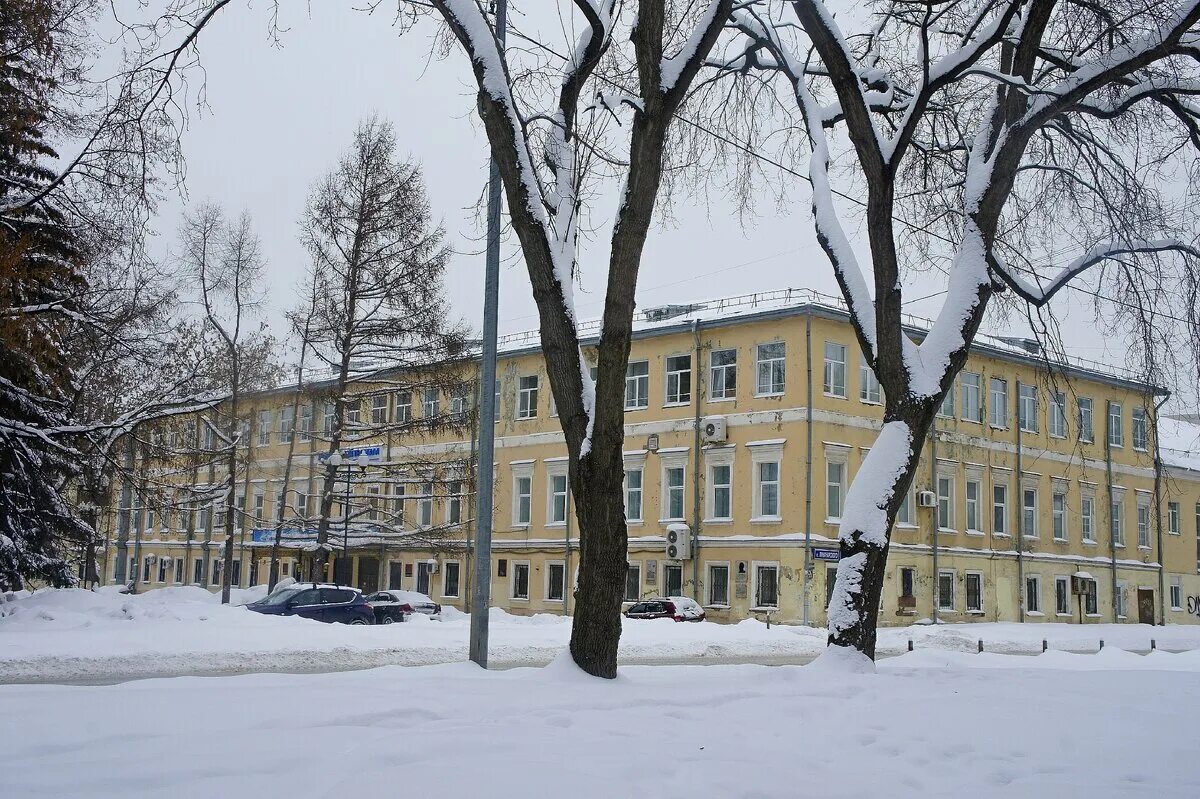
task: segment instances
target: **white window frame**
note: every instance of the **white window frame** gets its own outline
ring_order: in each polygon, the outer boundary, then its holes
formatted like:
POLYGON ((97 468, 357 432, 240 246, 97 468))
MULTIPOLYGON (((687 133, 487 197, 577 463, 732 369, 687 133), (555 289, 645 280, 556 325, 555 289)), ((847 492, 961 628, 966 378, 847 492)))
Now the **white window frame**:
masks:
POLYGON ((982 497, 982 489, 983 483, 981 474, 973 472, 967 474, 964 484, 965 530, 967 534, 982 535, 983 531, 981 523, 982 497), (975 489, 975 496, 972 500, 972 485, 975 489))
POLYGON ((989 389, 987 413, 990 426, 997 429, 1007 429, 1009 424, 1008 419, 1008 380, 996 377, 990 377, 988 383, 989 389))
POLYGON ((705 561, 705 567, 706 587, 705 591, 706 607, 721 608, 730 608, 730 596, 732 572, 730 561, 705 561), (725 594, 724 601, 718 602, 713 595, 714 582, 712 575, 714 568, 724 568, 726 573, 725 586, 725 594))
POLYGON ((412 406, 413 402, 412 393, 409 389, 395 392, 394 408, 393 413, 394 421, 398 424, 409 424, 412 420, 412 406))
POLYGON ((939 532, 957 532, 956 521, 956 504, 955 491, 956 475, 952 470, 938 469, 934 486, 937 499, 937 506, 935 510, 935 521, 939 532), (945 502, 946 512, 943 516, 943 502, 945 502), (943 487, 947 490, 943 494, 943 487))
POLYGON ((440 412, 440 391, 435 387, 426 387, 422 392, 422 419, 432 419, 437 417, 440 412))
POLYGON ((1057 542, 1069 542, 1068 513, 1069 502, 1067 488, 1063 485, 1052 483, 1052 500, 1051 504, 1052 522, 1052 539, 1057 542))
POLYGON ((1039 415, 1039 392, 1036 384, 1018 383, 1018 424, 1022 432, 1036 434, 1040 432, 1039 415))
POLYGON ((756 366, 755 397, 780 396, 786 392, 786 358, 787 352, 786 343, 782 341, 773 341, 756 344, 756 366), (775 347, 782 347, 782 354, 778 355, 771 354, 764 358, 764 350, 775 347), (775 377, 779 377, 778 384, 775 377))
POLYGON ((173 584, 183 584, 186 571, 186 563, 184 557, 174 557, 173 574, 173 584))
POLYGON ((1145 408, 1140 406, 1135 406, 1131 412, 1131 443, 1134 450, 1141 452, 1147 452, 1149 441, 1148 418, 1145 408))
POLYGON ((992 534, 996 536, 1011 537, 1010 515, 1008 511, 1010 495, 1010 479, 1007 474, 1002 478, 994 474, 991 486, 991 512, 990 521, 992 534), (997 531, 996 518, 996 512, 999 508, 1003 529, 997 531), (998 502, 996 492, 999 488, 1003 494, 1003 500, 998 502))
POLYGON ((955 383, 952 382, 949 388, 943 398, 938 410, 937 415, 942 418, 954 418, 955 406, 955 383))
POLYGON ((526 602, 530 601, 530 585, 531 571, 530 560, 510 560, 508 568, 509 574, 509 601, 526 602), (517 575, 520 567, 524 568, 526 572, 526 593, 524 597, 517 596, 516 592, 517 588, 517 575))
POLYGON ((549 560, 544 562, 543 579, 543 601, 557 604, 565 602, 566 588, 566 569, 565 562, 561 560, 549 560), (556 566, 561 569, 562 579, 560 590, 561 596, 558 598, 551 598, 551 570, 556 566))
POLYGON ((302 443, 311 442, 312 433, 313 407, 311 403, 307 403, 300 406, 300 414, 298 430, 298 441, 302 443))
POLYGON ((625 410, 643 410, 649 407, 649 360, 642 359, 637 361, 630 361, 627 366, 625 381, 625 399, 624 406, 625 410), (633 374, 635 367, 644 367, 645 372, 641 374, 633 374))
POLYGON ((519 376, 518 381, 518 397, 516 419, 521 420, 536 419, 537 415, 538 397, 540 382, 538 374, 519 376))
POLYGON ((847 397, 847 349, 846 345, 833 341, 826 340, 824 344, 823 391, 825 396, 843 399, 847 397))
POLYGON ((513 481, 512 498, 512 512, 513 526, 517 528, 526 528, 532 525, 533 465, 532 461, 518 464, 514 463, 510 465, 513 481), (522 492, 522 481, 526 481, 528 491, 522 492), (526 518, 522 520, 522 507, 524 507, 526 518), (524 504, 522 498, 526 499, 524 504))
POLYGON ((1025 611, 1026 615, 1035 615, 1040 616, 1044 615, 1042 608, 1042 580, 1040 574, 1026 574, 1022 597, 1025 604, 1025 611), (1030 607, 1029 604, 1030 593, 1029 588, 1031 584, 1036 587, 1032 596, 1035 598, 1037 607, 1030 607))
POLYGON ((1057 575, 1054 577, 1055 589, 1055 615, 1061 617, 1069 617, 1072 615, 1071 610, 1071 589, 1069 577, 1064 575, 1057 575), (1066 600, 1065 610, 1059 606, 1058 599, 1060 595, 1060 585, 1062 588, 1062 594, 1066 600))
POLYGON ((959 377, 961 400, 961 420, 982 425, 983 417, 983 379, 982 374, 974 372, 963 372, 959 377))
POLYGON ((659 513, 661 522, 669 522, 684 521, 687 511, 687 477, 688 451, 685 447, 675 451, 667 452, 660 450, 660 506, 659 513), (681 479, 678 491, 680 499, 679 504, 680 514, 671 516, 671 505, 672 489, 669 483, 669 473, 674 470, 680 470, 681 479))
POLYGON ((417 523, 420 528, 427 529, 432 528, 434 514, 433 510, 435 485, 431 477, 427 477, 420 484, 420 494, 417 500, 417 523))
POLYGON ((460 598, 462 589, 462 573, 461 562, 458 560, 450 560, 442 562, 441 566, 442 578, 440 591, 443 598, 460 598), (448 593, 447 588, 448 576, 452 565, 456 568, 458 585, 455 593, 448 593))
POLYGON ((389 416, 388 409, 388 395, 384 393, 372 395, 370 402, 370 423, 374 426, 378 427, 386 424, 389 416))
POLYGON ((705 523, 729 523, 733 521, 734 447, 723 447, 723 448, 705 451, 706 469, 706 492, 705 523), (717 489, 723 489, 727 496, 727 514, 717 515, 717 489), (719 469, 727 469, 729 479, 724 483, 718 483, 714 473, 719 469))
POLYGON ((1119 402, 1109 401, 1107 405, 1107 439, 1110 447, 1123 448, 1124 444, 1123 423, 1123 405, 1119 402))
POLYGON ((1109 511, 1110 541, 1117 547, 1123 547, 1127 544, 1124 527, 1124 490, 1119 490, 1114 489, 1112 495, 1109 511))
POLYGON ((966 570, 964 573, 964 608, 966 613, 973 615, 984 615, 986 606, 984 572, 976 570, 966 570), (978 607, 970 607, 970 592, 968 586, 968 582, 975 577, 978 581, 978 607))
POLYGON ((677 354, 666 356, 664 363, 664 406, 681 406, 690 404, 692 391, 692 354, 677 354), (679 363, 686 360, 686 368, 682 368, 679 363))
POLYGON ((736 396, 737 368, 737 348, 725 348, 712 351, 709 356, 710 366, 710 377, 708 401, 713 402, 734 400, 736 396), (714 363, 718 356, 726 356, 732 353, 732 361, 728 363, 714 363))
POLYGON ((860 382, 859 398, 862 403, 872 405, 878 405, 882 403, 882 392, 881 385, 874 371, 870 366, 865 356, 860 354, 860 366, 859 370, 860 382))
POLYGON ((1081 492, 1080 507, 1081 534, 1083 544, 1096 544, 1096 498, 1093 491, 1087 490, 1081 492))
POLYGON ((824 498, 826 508, 825 519, 827 523, 835 524, 839 522, 844 511, 846 490, 848 483, 848 469, 850 450, 846 447, 831 445, 825 445, 825 477, 824 481, 825 489, 824 498), (831 506, 830 497, 833 490, 837 490, 838 506, 836 514, 831 506), (833 474, 835 467, 838 474, 836 481, 833 474))
POLYGON ((166 556, 160 554, 157 559, 157 565, 156 582, 160 584, 165 584, 167 581, 167 568, 169 563, 173 563, 172 559, 166 556))
POLYGON ((1144 550, 1151 550, 1151 501, 1149 495, 1138 491, 1135 502, 1135 515, 1138 538, 1138 548, 1144 550))
POLYGON ((1116 615, 1116 619, 1124 619, 1128 617, 1128 583, 1124 580, 1118 580, 1116 584, 1116 593, 1115 597, 1116 615))
POLYGON ((1181 577, 1177 575, 1172 575, 1169 587, 1169 593, 1170 609, 1174 611, 1182 611, 1182 581, 1181 577))
POLYGON ((1022 537, 1028 539, 1040 539, 1040 527, 1039 523, 1040 509, 1040 486, 1034 482, 1024 482, 1021 487, 1021 503, 1020 508, 1022 515, 1022 537), (1028 513, 1030 507, 1026 501, 1031 491, 1034 502, 1031 517, 1028 513))
POLYGON ((937 575, 936 589, 937 597, 937 604, 939 612, 956 612, 956 587, 957 577, 955 569, 939 569, 937 575), (942 578, 946 576, 950 576, 950 585, 949 600, 947 603, 942 588, 942 578))
POLYGON ((1066 400, 1065 393, 1058 391, 1051 391, 1050 395, 1048 425, 1048 434, 1054 438, 1067 438, 1066 400))
POLYGON ((1077 418, 1079 426, 1078 437, 1079 441, 1086 443, 1093 443, 1095 438, 1094 433, 1094 402, 1091 397, 1080 397, 1076 398, 1077 410, 1077 418))
POLYGON ((782 511, 782 463, 780 459, 766 458, 754 458, 755 502, 754 515, 751 521, 777 521, 781 519, 782 511), (770 488, 774 489, 774 512, 770 512, 767 501, 767 495, 770 488), (772 466, 774 470, 774 480, 770 479, 763 473, 772 466))
POLYGON ((1177 536, 1181 534, 1181 509, 1179 501, 1168 501, 1167 505, 1168 511, 1168 533, 1177 536))
POLYGON ((258 424, 256 434, 256 446, 261 447, 270 446, 271 426, 271 410, 260 410, 258 413, 258 424))
POLYGON ((567 516, 569 512, 569 485, 567 477, 567 463, 560 461, 546 464, 547 478, 547 490, 546 527, 565 527, 567 516), (561 496, 562 510, 561 519, 557 515, 556 500, 561 496), (562 490, 556 491, 556 482, 561 482, 562 490))
POLYGON ((780 561, 752 561, 751 568, 751 600, 754 608, 780 608, 779 601, 782 594, 780 561), (771 605, 759 604, 759 583, 760 569, 775 569, 775 604, 771 605))
POLYGON ((645 503, 645 461, 644 455, 636 459, 628 457, 624 458, 623 492, 623 500, 627 524, 640 524, 644 521, 645 503), (632 492, 636 492, 638 500, 637 516, 631 516, 629 512, 629 499, 632 492), (638 486, 634 489, 630 487, 628 477, 631 472, 639 474, 638 486))

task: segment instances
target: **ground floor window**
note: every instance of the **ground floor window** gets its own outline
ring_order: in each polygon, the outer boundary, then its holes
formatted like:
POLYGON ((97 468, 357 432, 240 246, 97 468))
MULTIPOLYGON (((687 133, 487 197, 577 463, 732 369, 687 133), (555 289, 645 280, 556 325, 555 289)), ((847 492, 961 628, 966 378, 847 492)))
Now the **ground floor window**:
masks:
POLYGON ((516 599, 529 599, 529 563, 513 563, 512 589, 511 598, 516 599))
POLYGON ((833 590, 836 584, 837 568, 836 564, 827 564, 826 569, 826 593, 825 606, 828 607, 832 599, 833 590))
POLYGON ((1087 580, 1086 585, 1087 589, 1085 595, 1085 613, 1089 615, 1098 615, 1098 591, 1096 582, 1093 578, 1092 580, 1087 580))
POLYGON ((213 558, 211 564, 211 585, 220 585, 222 572, 223 562, 221 558, 213 558))
POLYGON ((940 610, 954 610, 955 606, 955 598, 954 594, 955 584, 955 573, 951 570, 941 570, 938 575, 938 587, 937 596, 938 606, 940 610))
POLYGON ((1127 616, 1127 585, 1123 582, 1118 582, 1116 593, 1116 614, 1118 618, 1123 618, 1127 616))
POLYGON ((900 571, 901 583, 901 591, 900 596, 908 598, 915 597, 914 589, 915 579, 915 569, 907 567, 902 567, 900 571))
POLYGON ((664 594, 667 596, 682 596, 682 567, 679 565, 668 565, 663 566, 664 578, 664 594))
POLYGON ((629 602, 636 602, 640 597, 641 589, 640 564, 630 562, 627 566, 624 601, 629 602))
POLYGON ((1026 612, 1031 613, 1041 613, 1041 581, 1039 575, 1028 575, 1025 580, 1026 588, 1026 612))
POLYGON ((148 583, 151 581, 152 569, 152 565, 153 561, 151 556, 146 556, 143 560, 143 568, 141 582, 148 583))
POLYGON ((444 597, 450 597, 454 598, 459 596, 460 566, 459 562, 455 561, 451 561, 444 564, 443 581, 443 588, 442 592, 444 597))
POLYGON ((240 571, 241 567, 241 563, 240 559, 233 559, 231 566, 231 585, 236 586, 241 586, 241 576, 240 571))
POLYGON ((430 592, 430 581, 431 565, 427 562, 419 562, 417 565, 416 580, 416 592, 428 595, 430 592))
POLYGON ((175 558, 173 581, 178 584, 183 582, 185 578, 185 562, 183 558, 175 558))
POLYGON ((546 599, 550 601, 563 601, 564 597, 565 583, 565 565, 561 563, 550 563, 547 567, 547 578, 546 599))
MULTIPOLYGON (((387 587, 390 589, 398 589, 402 588, 402 584, 403 564, 398 561, 390 561, 388 565, 388 583, 387 587)), ((286 577, 286 561, 284 564, 284 574, 286 577)))
POLYGON ((171 562, 170 558, 159 557, 158 564, 157 583, 165 583, 167 570, 171 562))
POLYGON ((708 604, 713 605, 729 605, 729 566, 725 564, 710 564, 708 568, 708 604))
POLYGON ((965 575, 965 594, 966 610, 969 612, 983 612, 984 608, 983 593, 983 574, 976 572, 967 572, 965 575))
POLYGON ((193 583, 201 585, 203 584, 204 567, 204 558, 196 558, 193 564, 193 583))
POLYGON ((758 565, 755 572, 756 582, 755 603, 756 607, 778 607, 778 567, 773 565, 758 565))
POLYGON ((1172 581, 1169 590, 1170 605, 1172 610, 1182 610, 1182 594, 1181 579, 1178 577, 1172 577, 1172 581))
POLYGON ((1061 615, 1070 615, 1070 593, 1069 578, 1065 576, 1055 576, 1055 596, 1056 614, 1061 615))

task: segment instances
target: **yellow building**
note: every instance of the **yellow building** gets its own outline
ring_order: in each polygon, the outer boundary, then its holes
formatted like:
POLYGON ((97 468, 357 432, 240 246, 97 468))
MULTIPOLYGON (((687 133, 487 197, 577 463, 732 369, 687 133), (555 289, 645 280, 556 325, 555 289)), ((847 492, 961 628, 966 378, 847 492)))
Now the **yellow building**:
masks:
MULTIPOLYGON (((1186 452, 1164 449, 1157 469, 1156 403, 1162 393, 1099 365, 1048 362, 1029 342, 980 336, 944 407, 893 535, 880 623, 899 624, 935 617, 943 621, 1200 622, 1200 467, 1186 452)), ((838 520, 847 488, 877 434, 882 416, 880 386, 864 363, 840 302, 797 289, 649 310, 637 322, 626 383, 626 508, 630 538, 626 600, 658 595, 692 595, 714 620, 731 621, 770 613, 776 621, 821 623, 836 564, 838 520), (667 557, 667 528, 683 532, 683 548, 667 557)), ((420 419, 467 413, 465 393, 413 392, 396 376, 361 388, 361 419, 401 429, 356 442, 348 460, 366 453, 366 468, 347 468, 351 522, 345 523, 339 502, 330 543, 344 570, 337 575, 367 590, 388 587, 420 590, 441 603, 464 607, 470 594, 473 444, 469 426, 422 428, 420 419)), ((579 548, 566 478, 567 460, 535 332, 503 338, 498 364, 492 604, 515 613, 568 613, 579 548)), ((279 500, 284 497, 283 575, 303 574, 306 549, 311 551, 322 440, 322 402, 305 402, 293 419, 293 388, 250 396, 248 467, 241 477, 236 583, 264 583, 279 500), (291 445, 291 482, 280 483, 291 445)), ((181 583, 220 584, 218 510, 180 511, 150 484, 210 486, 219 477, 148 462, 146 485, 129 487, 123 507, 113 509, 104 575, 146 587, 181 583)), ((1197 427, 1172 421, 1178 436, 1197 427)), ((922 336, 922 322, 913 319, 912 336, 922 336)))

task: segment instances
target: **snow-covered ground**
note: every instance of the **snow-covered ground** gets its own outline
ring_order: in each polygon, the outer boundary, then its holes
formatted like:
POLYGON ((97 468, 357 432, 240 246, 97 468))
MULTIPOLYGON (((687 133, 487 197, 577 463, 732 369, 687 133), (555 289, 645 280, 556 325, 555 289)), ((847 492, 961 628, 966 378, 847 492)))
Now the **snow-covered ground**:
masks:
POLYGON ((926 650, 880 662, 877 673, 846 673, 819 660, 811 666, 624 667, 615 682, 588 679, 561 658, 546 668, 485 672, 465 663, 413 668, 392 667, 330 674, 263 674, 216 678, 178 677, 104 686, 0 685, 0 795, 72 797, 373 797, 377 796, 570 797, 976 797, 1200 797, 1200 762, 1194 752, 1195 713, 1200 704, 1200 654, 1137 655, 1106 649, 1105 654, 1022 657, 926 650))
MULTIPOLYGON (((198 588, 165 588, 130 597, 110 591, 48 590, 5 604, 0 621, 0 682, 113 680, 180 674, 214 674, 251 671, 324 671, 392 665, 423 665, 461 661, 467 658, 469 617, 450 608, 441 622, 417 616, 405 624, 368 627, 325 624, 293 617, 261 616, 241 607, 221 606, 216 596, 198 588)), ((736 661, 803 662, 824 650, 825 630, 763 623, 752 620, 733 625, 672 623, 668 621, 626 621, 621 642, 621 657, 625 663, 728 663, 736 661)), ((974 652, 981 637, 988 652, 1039 653, 1043 637, 1053 649, 1092 651, 1103 637, 1106 647, 1147 651, 1152 637, 1163 650, 1200 649, 1200 627, 1149 627, 1140 625, 972 624, 881 629, 880 654, 899 654, 912 638, 915 648, 974 652)), ((555 615, 513 616, 494 608, 490 634, 490 662, 500 665, 542 665, 567 646, 571 620, 555 615)))

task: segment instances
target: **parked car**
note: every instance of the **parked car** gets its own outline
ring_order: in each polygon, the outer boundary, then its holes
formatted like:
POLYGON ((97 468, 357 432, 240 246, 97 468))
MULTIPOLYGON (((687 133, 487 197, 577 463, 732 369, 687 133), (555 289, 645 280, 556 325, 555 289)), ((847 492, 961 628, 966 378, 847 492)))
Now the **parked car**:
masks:
POLYGON ((375 623, 375 614, 359 589, 334 584, 297 583, 278 589, 268 596, 246 606, 248 610, 269 615, 292 615, 330 623, 337 622, 355 625, 366 625, 375 623))
POLYGON ((387 624, 404 621, 406 614, 420 613, 433 617, 441 613, 441 606, 426 595, 415 591, 399 590, 386 590, 370 595, 366 600, 374 610, 376 623, 387 624))
POLYGON ((702 607, 692 599, 685 597, 668 597, 666 598, 653 598, 639 601, 626 610, 624 614, 626 618, 635 619, 646 619, 669 618, 679 622, 687 621, 696 622, 705 620, 705 613, 702 607))

